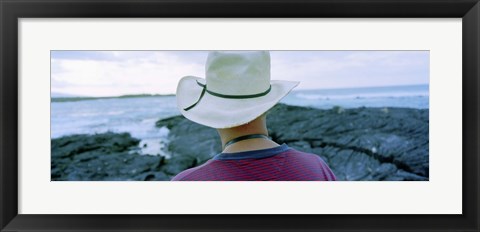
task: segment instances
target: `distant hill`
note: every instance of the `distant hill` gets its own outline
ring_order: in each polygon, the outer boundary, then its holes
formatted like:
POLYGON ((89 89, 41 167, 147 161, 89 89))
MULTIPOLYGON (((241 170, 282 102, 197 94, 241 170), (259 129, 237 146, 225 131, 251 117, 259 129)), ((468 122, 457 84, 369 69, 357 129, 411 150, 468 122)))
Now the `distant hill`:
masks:
POLYGON ((51 92, 51 98, 68 98, 83 97, 88 97, 86 96, 77 95, 67 94, 63 93, 51 92))
POLYGON ((53 92, 52 95, 51 102, 63 102, 80 101, 89 100, 106 99, 125 98, 134 98, 153 97, 170 96, 174 96, 174 94, 168 94, 164 95, 158 94, 146 94, 126 95, 117 96, 103 97, 95 97, 75 96, 71 96, 73 95, 60 97, 54 97, 53 92))

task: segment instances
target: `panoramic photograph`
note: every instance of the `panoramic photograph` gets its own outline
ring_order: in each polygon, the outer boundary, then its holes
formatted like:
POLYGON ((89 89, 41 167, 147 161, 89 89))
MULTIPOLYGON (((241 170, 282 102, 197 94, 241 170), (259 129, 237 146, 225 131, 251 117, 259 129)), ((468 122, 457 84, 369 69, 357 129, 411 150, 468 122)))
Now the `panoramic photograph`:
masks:
POLYGON ((131 51, 51 50, 51 97, 50 112, 51 144, 51 181, 429 181, 429 51, 418 50, 393 50, 243 51, 205 50, 197 51, 131 51))

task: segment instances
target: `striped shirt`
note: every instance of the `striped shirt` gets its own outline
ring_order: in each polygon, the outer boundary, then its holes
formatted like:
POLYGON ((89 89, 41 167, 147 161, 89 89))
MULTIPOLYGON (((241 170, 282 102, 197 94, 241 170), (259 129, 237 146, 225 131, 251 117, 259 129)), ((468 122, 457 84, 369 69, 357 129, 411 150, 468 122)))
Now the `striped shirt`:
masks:
POLYGON ((335 181, 336 177, 328 166, 318 155, 302 152, 289 147, 285 144, 281 144, 283 145, 272 148, 250 151, 230 153, 220 153, 205 163, 201 165, 184 171, 175 176, 171 181, 335 181))

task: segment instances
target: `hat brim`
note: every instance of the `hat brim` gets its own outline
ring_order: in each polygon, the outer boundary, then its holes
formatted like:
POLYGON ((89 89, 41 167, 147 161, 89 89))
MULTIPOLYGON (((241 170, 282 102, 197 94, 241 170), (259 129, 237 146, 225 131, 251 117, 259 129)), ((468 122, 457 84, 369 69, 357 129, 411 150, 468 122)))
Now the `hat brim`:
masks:
POLYGON ((199 98, 203 89, 197 82, 205 84, 205 79, 193 76, 186 76, 181 79, 178 84, 176 94, 177 106, 180 111, 187 119, 206 126, 214 128, 229 128, 245 124, 255 119, 271 108, 290 92, 293 88, 297 86, 300 82, 277 80, 271 80, 271 91, 264 96, 252 98, 238 99, 225 98, 214 96, 206 92, 201 100, 192 108, 187 111, 183 110, 195 103, 199 98))

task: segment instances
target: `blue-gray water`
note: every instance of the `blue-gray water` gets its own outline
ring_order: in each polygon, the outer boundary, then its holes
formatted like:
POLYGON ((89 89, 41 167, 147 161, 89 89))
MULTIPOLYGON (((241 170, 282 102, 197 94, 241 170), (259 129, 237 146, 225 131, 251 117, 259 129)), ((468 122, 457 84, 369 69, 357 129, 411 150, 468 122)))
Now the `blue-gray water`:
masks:
POLYGON ((328 109, 336 106, 340 106, 346 108, 354 108, 363 106, 368 107, 394 107, 415 108, 424 109, 429 108, 429 85, 413 85, 409 86, 375 87, 360 88, 313 90, 309 90, 293 91, 281 101, 289 105, 309 106, 324 109, 328 109))
MULTIPOLYGON (((51 102, 51 137, 55 138, 72 134, 87 134, 100 133, 108 131, 117 132, 129 132, 133 137, 141 139, 140 147, 147 143, 147 147, 142 150, 144 154, 162 155, 162 151, 169 131, 165 128, 155 128, 155 122, 160 119, 180 114, 176 107, 175 96, 161 96, 157 97, 131 98, 118 98, 63 102, 51 102)), ((364 107, 395 107, 418 108, 422 109, 429 108, 429 98, 428 85, 416 85, 414 86, 377 87, 347 89, 305 90, 293 91, 281 101, 286 104, 327 109, 337 106, 347 108, 364 107)))
POLYGON ((167 142, 168 128, 155 128, 155 122, 161 118, 165 118, 180 114, 176 108, 175 100, 175 96, 165 96, 161 97, 127 98, 102 99, 66 102, 51 102, 51 137, 56 138, 67 135, 76 134, 88 134, 101 133, 109 131, 116 132, 129 132, 133 137, 141 139, 140 146, 144 154, 161 155, 169 155, 163 151, 166 140, 167 142), (144 148, 144 144, 148 145, 144 148))

